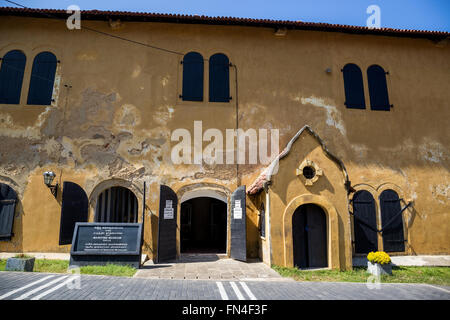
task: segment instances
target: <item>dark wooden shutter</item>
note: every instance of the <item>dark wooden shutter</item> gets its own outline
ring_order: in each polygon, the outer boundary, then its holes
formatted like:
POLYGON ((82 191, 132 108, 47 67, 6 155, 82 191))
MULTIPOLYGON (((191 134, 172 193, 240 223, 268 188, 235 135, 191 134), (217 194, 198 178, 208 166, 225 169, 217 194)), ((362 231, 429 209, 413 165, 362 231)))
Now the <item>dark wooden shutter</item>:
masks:
POLYGON ((390 106, 387 87, 386 78, 386 73, 383 68, 377 65, 371 65, 367 70, 368 82, 370 98, 371 108, 373 110, 381 110, 388 111, 390 110, 390 106))
POLYGON ((230 98, 229 73, 229 60, 227 56, 223 54, 219 53, 211 56, 209 62, 209 102, 229 102, 230 98))
POLYGON ((203 101, 203 91, 204 63, 203 56, 196 52, 190 52, 184 56, 183 63, 183 79, 182 100, 187 101, 203 101))
POLYGON ((363 190, 355 193, 353 200, 354 227, 355 245, 355 253, 367 253, 378 250, 377 233, 376 215, 375 202, 370 192, 363 190))
POLYGON ((10 240, 12 236, 13 225, 14 219, 15 207, 17 200, 17 196, 14 190, 7 185, 0 183, 0 240, 10 240))
POLYGON ((261 237, 265 237, 265 210, 264 203, 262 203, 261 206, 259 214, 259 229, 260 235, 261 237))
POLYGON ((22 86, 25 65, 26 61, 26 57, 21 51, 17 50, 13 50, 8 52, 3 58, 1 62, 0 75, 0 104, 19 104, 22 86))
POLYGON ((246 251, 246 186, 239 186, 233 193, 231 199, 231 240, 230 251, 231 258, 242 261, 246 261, 247 256, 246 251))
POLYGON ((381 218, 382 222, 383 250, 387 252, 405 252, 403 223, 402 214, 400 214, 401 208, 400 200, 397 193, 392 190, 384 190, 380 196, 381 218))
POLYGON ((355 64, 346 64, 343 69, 343 73, 345 93, 345 97, 346 99, 345 104, 347 108, 362 109, 366 108, 365 102, 363 82, 362 73, 359 67, 355 64))
POLYGON ((50 52, 40 52, 35 58, 33 64, 29 89, 28 96, 27 104, 38 105, 50 105, 52 100, 52 96, 55 76, 57 63, 57 60, 54 54, 50 52))
POLYGON ((177 203, 178 201, 176 193, 169 187, 161 184, 160 189, 159 220, 158 237, 158 262, 170 261, 176 259, 177 252, 176 247, 177 214, 177 203), (170 215, 170 208, 169 203, 171 200, 171 207, 173 210, 173 216, 170 215))
POLYGON ((76 183, 65 181, 63 184, 62 203, 61 210, 60 233, 59 244, 62 245, 71 244, 74 230, 76 222, 88 222, 88 198, 84 190, 76 183))

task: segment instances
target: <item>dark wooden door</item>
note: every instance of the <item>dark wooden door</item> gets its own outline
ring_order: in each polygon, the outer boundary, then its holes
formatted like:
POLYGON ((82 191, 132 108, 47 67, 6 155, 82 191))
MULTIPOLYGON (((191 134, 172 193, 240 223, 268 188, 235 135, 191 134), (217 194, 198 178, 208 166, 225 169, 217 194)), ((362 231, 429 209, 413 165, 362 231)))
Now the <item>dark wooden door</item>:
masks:
POLYGON ((14 216, 15 210, 15 206, 17 202, 17 196, 15 192, 12 188, 5 184, 0 183, 0 240, 10 240, 13 234, 12 232, 13 228, 14 216))
POLYGON ((231 246, 230 251, 231 258, 242 261, 246 261, 246 191, 245 186, 241 186, 233 192, 231 199, 231 246))
POLYGON ((61 212, 59 245, 71 244, 74 230, 76 222, 88 222, 88 198, 82 187, 75 183, 67 181, 63 182, 63 188, 61 212))
POLYGON ((377 235, 377 230, 376 215, 375 202, 370 192, 363 190, 356 192, 353 198, 354 229, 355 245, 355 253, 367 253, 378 250, 377 235))
POLYGON ((405 251, 403 221, 402 217, 400 200, 397 193, 392 190, 386 190, 381 193, 380 197, 381 219, 382 224, 383 250, 387 252, 401 252, 405 251))
POLYGON ((292 220, 294 259, 294 265, 301 268, 315 268, 328 267, 327 250, 326 215, 319 206, 311 204, 307 204, 300 207, 295 211, 292 220))
POLYGON ((159 220, 158 235, 158 262, 162 262, 176 259, 176 241, 177 219, 177 203, 178 201, 176 193, 169 187, 161 184, 160 189, 159 220))

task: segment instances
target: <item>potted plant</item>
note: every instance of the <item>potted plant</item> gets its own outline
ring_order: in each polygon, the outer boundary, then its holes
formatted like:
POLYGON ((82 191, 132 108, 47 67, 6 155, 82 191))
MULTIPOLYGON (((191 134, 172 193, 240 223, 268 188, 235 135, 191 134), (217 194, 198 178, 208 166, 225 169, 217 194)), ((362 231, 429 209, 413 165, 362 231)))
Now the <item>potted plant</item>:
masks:
POLYGON ((379 251, 375 252, 370 252, 367 257, 368 261, 368 267, 367 271, 372 274, 377 276, 383 274, 388 275, 392 275, 392 269, 391 260, 389 256, 386 252, 382 251, 379 251))
POLYGON ((7 259, 7 261, 5 269, 7 271, 21 271, 32 272, 34 267, 35 257, 28 256, 23 254, 19 254, 15 256, 7 259))

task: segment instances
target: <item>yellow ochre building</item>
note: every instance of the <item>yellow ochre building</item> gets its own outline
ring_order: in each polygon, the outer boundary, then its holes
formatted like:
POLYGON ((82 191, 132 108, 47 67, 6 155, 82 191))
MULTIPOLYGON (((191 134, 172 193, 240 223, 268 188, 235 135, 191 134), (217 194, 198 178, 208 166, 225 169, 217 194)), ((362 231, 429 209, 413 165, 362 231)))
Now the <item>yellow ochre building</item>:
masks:
POLYGON ((68 29, 66 10, 24 9, 1 7, 0 16, 0 252, 70 252, 74 222, 144 222, 142 252, 155 261, 164 261, 188 253, 221 253, 239 260, 258 258, 270 265, 350 269, 354 258, 378 249, 393 255, 450 255, 450 107, 450 57, 449 32, 381 29, 330 24, 93 10, 81 12, 81 29, 68 29), (270 162, 255 161, 249 149, 256 144, 252 132, 257 132, 259 156, 266 141, 270 162), (191 163, 173 161, 181 140, 193 148, 182 150, 182 157, 191 163), (174 208, 171 221, 162 221, 165 207, 174 208), (214 141, 216 159, 232 159, 213 162, 207 153, 214 141), (43 172, 54 172, 54 180, 44 183, 43 172), (242 136, 248 143, 234 150, 242 136), (279 148, 269 152, 279 137, 279 148))

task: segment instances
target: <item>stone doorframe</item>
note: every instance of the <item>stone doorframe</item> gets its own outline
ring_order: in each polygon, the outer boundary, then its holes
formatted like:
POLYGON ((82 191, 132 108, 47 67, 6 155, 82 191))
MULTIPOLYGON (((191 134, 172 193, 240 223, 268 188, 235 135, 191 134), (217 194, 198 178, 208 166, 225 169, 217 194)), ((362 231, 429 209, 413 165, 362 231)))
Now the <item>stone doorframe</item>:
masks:
POLYGON ((292 217, 297 208, 306 204, 313 204, 322 208, 326 216, 327 248, 327 252, 328 268, 340 268, 339 247, 339 236, 338 215, 336 210, 332 204, 322 196, 310 194, 297 196, 288 204, 283 214, 283 220, 284 264, 288 267, 294 267, 292 229, 292 217))
POLYGON ((177 233, 176 238, 177 258, 179 258, 181 254, 181 233, 180 225, 181 221, 181 204, 184 202, 194 198, 201 197, 208 197, 223 201, 227 204, 227 228, 226 251, 228 258, 230 254, 231 228, 230 229, 231 219, 231 215, 230 213, 231 209, 230 202, 232 192, 227 188, 217 184, 207 183, 196 183, 183 186, 176 191, 178 197, 177 218, 177 233))

